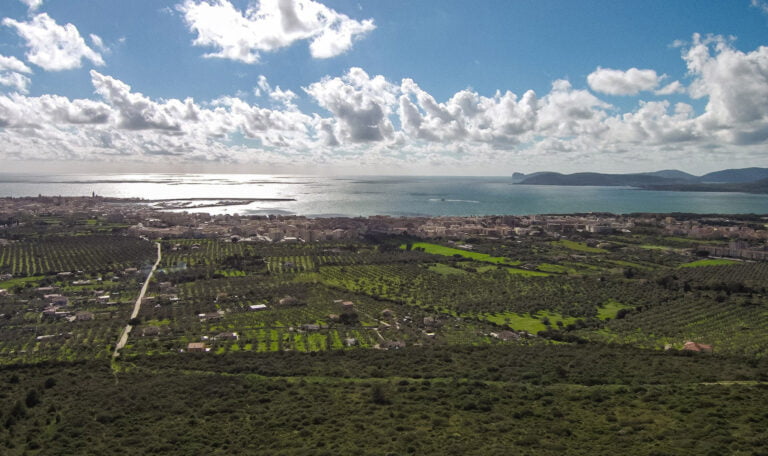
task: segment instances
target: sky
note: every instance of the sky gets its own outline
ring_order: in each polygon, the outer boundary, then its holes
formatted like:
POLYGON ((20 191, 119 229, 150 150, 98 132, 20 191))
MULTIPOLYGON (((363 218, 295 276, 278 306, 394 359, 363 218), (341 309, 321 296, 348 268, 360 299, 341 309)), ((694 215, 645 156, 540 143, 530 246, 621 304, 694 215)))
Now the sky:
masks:
POLYGON ((218 172, 322 174, 508 175, 513 172, 558 171, 640 172, 674 168, 697 174, 728 168, 768 166, 768 0, 498 0, 459 1, 455 0, 3 0, 0 4, 0 172, 218 172))

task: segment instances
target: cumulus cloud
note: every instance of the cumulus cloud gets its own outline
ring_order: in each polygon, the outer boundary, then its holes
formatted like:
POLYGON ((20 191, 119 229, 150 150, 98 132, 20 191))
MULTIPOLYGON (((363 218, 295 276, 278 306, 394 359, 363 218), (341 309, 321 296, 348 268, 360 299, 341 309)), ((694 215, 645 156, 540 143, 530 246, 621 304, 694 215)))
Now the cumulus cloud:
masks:
POLYGON ((197 108, 192 99, 189 98, 183 101, 173 99, 162 103, 154 102, 140 93, 133 93, 129 85, 111 77, 103 75, 92 69, 90 73, 95 92, 103 97, 107 103, 116 109, 118 127, 131 130, 153 129, 175 131, 179 130, 183 120, 197 120, 197 108))
POLYGON ((599 67, 587 77, 587 81, 591 89, 597 92, 613 95, 635 95, 642 91, 650 91, 657 87, 664 76, 658 76, 655 70, 631 68, 625 71, 599 67))
POLYGON ((40 13, 26 23, 7 18, 3 19, 3 25, 14 28, 19 35, 25 40, 28 49, 26 56, 28 61, 48 71, 57 71, 78 68, 82 65, 82 60, 86 59, 97 65, 103 65, 104 61, 99 53, 88 47, 77 29, 73 24, 59 25, 45 13, 40 13))
POLYGON ((41 5, 42 7, 43 0, 19 0, 23 3, 27 5, 30 12, 33 11, 37 10, 41 5))
POLYGON ((260 53, 273 51, 290 45, 297 41, 308 40, 311 54, 314 58, 330 58, 347 52, 356 40, 376 28, 372 19, 357 21, 312 0, 262 0, 243 11, 238 10, 229 0, 186 0, 176 8, 181 12, 190 31, 198 34, 192 44, 199 46, 214 48, 218 51, 204 55, 208 57, 224 58, 250 63, 259 61, 260 53))
POLYGON ((657 95, 664 95, 681 94, 686 92, 686 88, 678 81, 674 81, 653 92, 657 95))
POLYGON ((352 68, 342 77, 331 78, 327 77, 305 88, 306 93, 313 97, 318 104, 333 114, 336 124, 334 131, 336 141, 343 142, 362 143, 394 138, 394 127, 389 117, 396 100, 397 86, 389 82, 381 75, 372 78, 360 68, 352 68))
POLYGON ((734 48, 729 41, 720 36, 702 37, 698 34, 693 37, 692 45, 684 51, 683 57, 690 73, 694 78, 688 90, 693 98, 706 98, 707 102, 704 113, 700 119, 702 126, 715 132, 723 140, 730 143, 741 144, 753 144, 768 140, 768 47, 762 46, 751 52, 745 53, 734 48))
POLYGON ((6 56, 0 55, 0 85, 8 86, 22 93, 27 93, 29 84, 31 82, 30 78, 24 75, 31 73, 31 69, 20 60, 12 56, 6 56))
MULTIPOLYGON (((534 164, 538 158, 596 163, 610 159, 612 163, 663 160, 738 150, 745 157, 760 157, 768 140, 768 47, 742 52, 721 36, 696 37, 682 48, 682 61, 688 70, 685 87, 679 80, 660 86, 661 76, 638 78, 628 69, 607 85, 620 92, 645 91, 653 100, 642 100, 630 111, 613 106, 598 96, 601 92, 593 88, 612 78, 598 78, 601 82, 554 80, 549 91, 538 95, 530 90, 519 94, 500 90, 486 96, 468 87, 440 100, 409 77, 395 82, 355 67, 338 76, 327 76, 297 92, 273 84, 264 76, 259 76, 254 87, 259 103, 249 103, 237 95, 200 103, 192 99, 153 99, 137 91, 124 82, 93 70, 90 74, 97 99, 71 99, 55 95, 28 97, 20 90, 0 96, 0 157, 11 158, 33 151, 47 157, 140 157, 147 162, 171 155, 183 160, 342 164, 359 163, 392 169, 419 162, 452 169, 492 169, 510 162, 534 164), (695 103, 675 102, 657 97, 673 95, 676 102, 685 95, 706 101, 703 108, 694 109, 695 103), (318 106, 314 110, 305 108, 311 100, 318 106)), ((17 58, 0 56, 0 71, 27 76, 32 70, 17 58)), ((592 74, 605 74, 601 67, 592 74)))

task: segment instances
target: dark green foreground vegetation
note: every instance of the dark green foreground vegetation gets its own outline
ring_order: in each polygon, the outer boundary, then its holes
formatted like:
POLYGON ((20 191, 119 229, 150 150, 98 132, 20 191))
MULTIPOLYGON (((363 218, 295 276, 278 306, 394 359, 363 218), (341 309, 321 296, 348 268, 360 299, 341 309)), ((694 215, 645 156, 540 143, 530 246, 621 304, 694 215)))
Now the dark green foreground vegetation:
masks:
POLYGON ((95 219, 62 221, 50 217, 19 229, 0 230, 0 237, 16 241, 0 248, 0 274, 14 274, 0 283, 0 364, 0 455, 218 454, 335 455, 475 454, 586 455, 768 455, 768 263, 706 260, 694 241, 640 229, 641 234, 599 235, 576 234, 566 241, 536 236, 504 240, 474 240, 471 253, 440 240, 430 243, 403 237, 314 244, 258 244, 216 239, 162 239, 163 258, 126 346, 116 361, 110 356, 156 253, 152 242, 124 235, 120 227, 95 219), (680 351, 686 340, 715 345, 713 355, 680 351), (68 298, 53 317, 43 311, 62 298, 68 298), (191 353, 189 344, 203 342, 208 352, 191 353))
POLYGON ((767 386, 733 379, 764 378, 766 366, 713 357, 685 356, 611 348, 542 346, 513 347, 334 352, 318 353, 238 354, 215 357, 199 354, 135 359, 128 370, 114 375, 104 363, 89 362, 10 367, 3 370, 2 389, 4 454, 347 454, 489 454, 494 451, 522 454, 754 455, 763 454, 768 443, 767 386))

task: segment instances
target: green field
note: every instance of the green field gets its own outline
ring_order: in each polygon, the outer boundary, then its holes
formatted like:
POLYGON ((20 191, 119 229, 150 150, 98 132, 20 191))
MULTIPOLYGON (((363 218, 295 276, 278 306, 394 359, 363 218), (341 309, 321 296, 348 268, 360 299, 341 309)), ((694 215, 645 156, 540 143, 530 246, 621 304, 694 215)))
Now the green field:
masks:
POLYGON ((703 259, 680 265, 681 268, 699 267, 710 266, 720 266, 738 264, 743 263, 737 260, 723 259, 703 259))
POLYGON ((551 244, 555 246, 560 246, 572 250, 587 253, 607 253, 607 250, 594 247, 590 247, 585 244, 565 239, 561 239, 556 241, 552 241, 551 244))
POLYGON ((598 309, 598 315, 597 315, 600 320, 603 320, 615 318, 618 312, 623 309, 628 309, 632 307, 627 305, 622 304, 616 301, 611 300, 602 307, 598 309))
MULTIPOLYGON (((499 264, 514 266, 519 265, 520 261, 512 260, 508 258, 496 257, 487 254, 448 247, 436 244, 421 242, 416 242, 412 244, 412 249, 422 249, 427 253, 452 257, 456 255, 466 258, 478 261, 499 264)), ((406 249, 407 245, 401 245, 400 249, 406 249)))

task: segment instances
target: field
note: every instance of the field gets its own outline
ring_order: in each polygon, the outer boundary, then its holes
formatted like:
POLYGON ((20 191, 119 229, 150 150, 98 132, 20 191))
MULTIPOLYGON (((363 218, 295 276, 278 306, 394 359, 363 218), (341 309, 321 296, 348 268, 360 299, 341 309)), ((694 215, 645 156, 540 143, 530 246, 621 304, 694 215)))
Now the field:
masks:
MULTIPOLYGON (((135 454, 239 453, 292 454, 474 454, 513 450, 522 454, 758 454, 765 442, 764 384, 768 378, 768 263, 703 258, 684 248, 647 249, 647 245, 679 245, 685 242, 658 235, 562 239, 473 240, 472 250, 457 249, 454 244, 393 238, 297 243, 234 242, 228 238, 160 239, 163 259, 150 284, 127 344, 116 360, 110 356, 156 253, 153 241, 121 233, 68 232, 53 218, 0 249, 0 297, 0 380, 9 386, 0 395, 0 451, 4 454, 66 454, 87 441, 90 454, 120 454, 120 445, 143 449, 135 454), (688 340, 714 346, 714 355, 681 351, 688 340), (731 423, 718 433, 701 424, 714 421, 731 423), (249 439, 254 432, 269 437, 249 439)), ((76 230, 101 225, 81 222, 76 230)))

